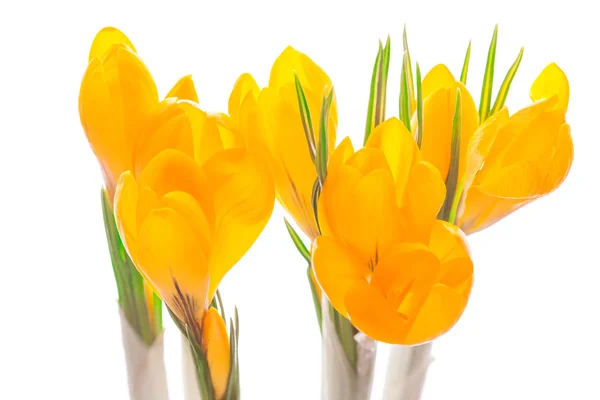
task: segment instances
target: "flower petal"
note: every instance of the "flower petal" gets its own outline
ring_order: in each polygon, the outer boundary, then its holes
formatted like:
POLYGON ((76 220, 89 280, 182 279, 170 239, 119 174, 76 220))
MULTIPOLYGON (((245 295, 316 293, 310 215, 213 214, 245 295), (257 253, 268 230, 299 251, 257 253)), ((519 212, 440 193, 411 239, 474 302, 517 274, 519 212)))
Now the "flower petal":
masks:
MULTIPOLYGON (((160 295, 172 311, 183 321, 189 324, 193 329, 200 326, 200 319, 208 305, 208 296, 209 276, 208 261, 200 249, 200 243, 184 218, 172 209, 163 208, 151 211, 139 228, 138 245, 138 267, 142 273, 158 291, 160 295)), ((201 337, 196 331, 196 337, 201 337)))
POLYGON ((138 185, 142 188, 150 188, 160 198, 171 192, 184 192, 194 197, 202 209, 211 226, 214 226, 214 201, 213 192, 204 173, 196 163, 187 155, 179 151, 171 149, 166 149, 153 158, 144 169, 139 178, 138 185))
POLYGON ((112 46, 116 44, 123 44, 129 47, 133 52, 137 51, 127 36, 122 32, 116 28, 112 27, 105 27, 98 32, 93 40, 88 59, 90 61, 95 58, 101 58, 105 53, 109 51, 112 46))
POLYGON ((194 83, 190 74, 181 78, 173 87, 169 92, 165 98, 169 98, 173 97, 178 99, 189 100, 198 103, 198 97, 194 83))
MULTIPOLYGON (((470 284, 467 289, 464 283, 472 281, 473 271, 473 267, 465 234, 456 226, 445 221, 438 220, 434 225, 429 243, 429 248, 437 257, 441 264, 440 275, 438 279, 439 282, 456 290, 466 289, 470 290, 470 284)), ((464 297, 468 297, 469 292, 463 292, 464 297)))
POLYGON ((247 96, 250 96, 257 102, 260 90, 252 75, 248 73, 244 73, 237 79, 228 101, 228 112, 230 117, 235 121, 239 121, 241 107, 247 96))
POLYGON ((422 95, 423 99, 425 99, 435 92, 441 89, 450 89, 456 86, 456 80, 448 68, 448 67, 443 64, 438 64, 431 69, 425 76, 422 83, 422 95))
POLYGON ((565 73, 554 63, 547 65, 533 83, 530 90, 530 96, 532 101, 536 101, 549 98, 555 95, 558 95, 558 102, 553 106, 557 109, 561 109, 567 111, 569 99, 569 83, 565 73))
POLYGON ((467 299, 457 291, 442 284, 437 284, 432 288, 427 300, 421 309, 406 338, 403 344, 410 345, 415 345, 424 343, 432 340, 440 336, 452 328, 460 318, 467 304, 467 299))
POLYGON ((214 201, 217 225, 211 261, 211 283, 209 296, 213 296, 221 279, 250 248, 264 228, 273 210, 275 196, 273 183, 266 164, 256 155, 246 149, 230 149, 216 154, 203 166, 203 170, 207 177, 209 184, 214 195, 214 201))
POLYGON ((384 296, 375 288, 364 281, 359 281, 350 287, 345 296, 345 306, 348 311, 349 319, 356 328, 375 340, 391 344, 404 344, 410 325, 405 316, 397 312, 392 303, 386 300, 384 296))
POLYGON ((136 213, 138 197, 138 187, 132 172, 128 171, 123 173, 119 179, 116 190, 114 202, 114 209, 116 222, 119 234, 128 253, 131 258, 135 263, 137 259, 137 239, 138 234, 137 230, 136 213))
POLYGON ((406 198, 404 202, 403 214, 410 224, 410 240, 422 243, 427 243, 432 228, 446 195, 446 188, 438 170, 431 164, 422 160, 412 166, 405 192, 406 198))
POLYGON ((407 321, 413 320, 426 299, 430 289, 436 281, 440 271, 440 262, 434 254, 424 245, 415 243, 402 243, 395 246, 382 256, 381 260, 376 267, 370 283, 372 287, 377 288, 398 313, 402 314, 407 321))
POLYGON ((225 322, 216 309, 211 307, 207 311, 204 317, 202 331, 202 347, 206 354, 215 396, 216 399, 220 399, 224 396, 229 378, 230 364, 231 357, 230 350, 230 345, 225 322))
MULTIPOLYGON (((360 254, 362 262, 368 265, 374 265, 380 254, 398 238, 401 228, 399 221, 399 211, 396 205, 395 190, 393 179, 388 169, 377 169, 361 177, 356 172, 352 173, 352 167, 346 167, 350 169, 345 176, 341 176, 334 182, 335 186, 329 185, 326 179, 325 186, 330 188, 323 190, 323 195, 327 196, 325 203, 328 223, 337 236, 360 254)), ((361 149, 355 156, 362 152, 367 149, 361 149)), ((378 151, 374 149, 368 149, 373 151, 378 151)))
MULTIPOLYGON (((139 177, 145 167, 157 154, 166 149, 173 149, 193 157, 194 151, 193 135, 189 118, 182 104, 177 102, 171 98, 160 103, 148 120, 145 126, 144 133, 137 142, 133 154, 133 161, 135 174, 139 177)), ((198 115, 197 118, 203 118, 203 115, 198 115)), ((202 113, 199 109, 197 113, 202 113)))
POLYGON ((333 237, 323 236, 318 236, 314 242, 312 248, 312 268, 319 285, 335 309, 344 316, 348 315, 344 301, 347 292, 351 286, 357 282, 365 282, 371 273, 367 266, 359 261, 359 259, 353 254, 352 250, 347 248, 343 243, 333 237))
POLYGON ((395 181, 397 202, 399 207, 402 207, 405 201, 405 190, 407 186, 412 165, 421 157, 415 141, 411 134, 401 122, 396 118, 392 118, 385 121, 374 129, 370 136, 366 146, 380 149, 383 153, 388 163, 395 181))

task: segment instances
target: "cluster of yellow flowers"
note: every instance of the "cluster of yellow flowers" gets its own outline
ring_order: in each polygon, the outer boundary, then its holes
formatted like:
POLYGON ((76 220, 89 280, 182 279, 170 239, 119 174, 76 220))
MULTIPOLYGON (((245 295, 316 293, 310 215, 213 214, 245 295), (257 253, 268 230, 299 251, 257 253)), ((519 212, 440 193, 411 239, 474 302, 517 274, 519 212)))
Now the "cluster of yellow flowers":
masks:
POLYGON ((229 97, 228 113, 211 114, 201 110, 191 76, 183 77, 160 102, 154 80, 126 35, 113 28, 105 28, 94 38, 80 92, 79 108, 82 126, 103 170, 107 194, 112 203, 119 233, 129 256, 153 292, 157 293, 207 357, 215 399, 224 399, 236 354, 231 354, 230 337, 223 317, 212 304, 220 281, 257 239, 270 217, 276 198, 310 240, 310 260, 314 289, 319 300, 323 294, 337 312, 367 336, 384 343, 412 345, 430 341, 452 328, 466 308, 473 281, 473 266, 465 235, 484 229, 521 207, 557 188, 567 176, 573 157, 573 144, 565 118, 569 97, 568 78, 554 63, 546 67, 531 86, 531 105, 511 115, 503 104, 478 110, 468 89, 443 65, 437 65, 418 83, 418 94, 409 89, 408 119, 391 118, 375 122, 362 148, 356 150, 348 137, 335 146, 338 114, 332 82, 326 73, 306 55, 288 46, 274 62, 267 87, 261 89, 249 74, 240 75, 229 97), (449 205, 454 211, 441 217, 440 209, 449 205), (448 197, 447 184, 452 178, 456 184, 448 197))

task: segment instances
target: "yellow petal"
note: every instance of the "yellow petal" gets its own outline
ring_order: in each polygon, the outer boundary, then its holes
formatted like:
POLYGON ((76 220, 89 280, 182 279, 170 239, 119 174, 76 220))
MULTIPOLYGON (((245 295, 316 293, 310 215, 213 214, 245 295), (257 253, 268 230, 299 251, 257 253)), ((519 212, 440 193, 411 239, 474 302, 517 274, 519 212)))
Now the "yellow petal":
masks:
POLYGON ((433 253, 428 250, 425 245, 413 243, 403 243, 395 246, 382 256, 381 260, 376 267, 370 283, 372 287, 377 288, 398 313, 402 314, 406 320, 413 320, 426 298, 440 271, 440 262, 433 253))
POLYGON ((422 243, 427 243, 432 228, 446 195, 446 188, 438 170, 431 164, 424 161, 420 161, 413 165, 411 169, 405 193, 406 198, 404 204, 403 213, 410 225, 409 232, 410 240, 422 243))
POLYGON ((220 399, 224 396, 229 378, 230 362, 231 357, 230 352, 230 345, 225 322, 216 309, 211 307, 206 313, 203 321, 202 334, 202 347, 206 354, 215 396, 216 399, 220 399))
POLYGON ((273 183, 267 167, 261 159, 250 151, 243 149, 230 149, 219 153, 212 157, 203 167, 205 173, 214 196, 214 201, 217 225, 211 261, 211 282, 209 296, 214 294, 221 279, 250 248, 264 228, 273 210, 275 196, 273 183))
POLYGON ((335 238, 326 236, 318 236, 313 244, 312 251, 312 268, 319 285, 335 309, 344 316, 348 315, 344 301, 347 292, 351 286, 360 281, 366 282, 372 273, 366 265, 360 262, 351 249, 335 238))
MULTIPOLYGON (((443 284, 459 291, 463 289, 470 290, 470 285, 465 285, 472 280, 473 272, 473 264, 471 260, 466 238, 463 232, 456 226, 445 221, 437 220, 432 231, 429 243, 429 249, 434 253, 441 263, 440 275, 437 280, 443 284)), ((468 298, 469 292, 461 292, 466 297, 468 298)))
MULTIPOLYGON (((144 133, 138 140, 133 153, 133 157, 134 169, 136 176, 140 175, 145 167, 157 154, 166 149, 171 149, 178 150, 192 157, 194 152, 193 136, 189 119, 181 103, 175 102, 174 99, 169 99, 160 103, 148 120, 145 126, 144 133)), ((196 118, 205 118, 202 114, 196 118)), ((202 113, 199 109, 197 113, 202 113)))
MULTIPOLYGON (((329 227, 349 246, 357 251, 365 264, 375 265, 380 254, 397 239, 401 229, 399 225, 399 213, 396 203, 394 183, 391 174, 387 168, 376 169, 363 175, 355 168, 346 166, 347 170, 344 175, 329 183, 327 179, 321 196, 325 196, 323 205, 329 227)), ((378 150, 372 149, 362 149, 352 157, 362 154, 366 154, 368 150, 379 153, 379 158, 383 159, 383 155, 378 150)))
POLYGON ((132 154, 134 146, 146 120, 158 102, 158 97, 155 84, 147 69, 137 55, 124 44, 116 44, 100 59, 94 58, 89 65, 81 85, 79 103, 79 107, 81 122, 91 146, 102 165, 110 195, 114 195, 114 189, 119 176, 124 172, 132 169, 132 154))
POLYGON ((366 146, 380 149, 383 153, 388 163, 394 179, 396 187, 396 194, 398 206, 402 207, 405 201, 405 191, 408 181, 412 165, 421 158, 415 140, 403 124, 396 118, 392 118, 385 121, 374 129, 370 136, 366 146))
POLYGON ((214 226, 214 199, 212 190, 204 173, 196 163, 187 155, 176 150, 168 149, 160 153, 150 161, 139 177, 138 184, 141 188, 151 188, 154 193, 160 198, 171 192, 185 192, 192 196, 199 204, 210 226, 214 226))
POLYGON ((137 51, 131 42, 125 34, 116 28, 112 27, 105 27, 98 32, 93 41, 90 51, 88 60, 90 61, 95 58, 100 58, 115 44, 123 44, 129 47, 133 52, 137 51))
POLYGON ((236 82, 229 98, 228 107, 229 116, 235 121, 239 121, 240 111, 240 107, 248 95, 252 97, 257 102, 260 90, 252 75, 248 73, 245 73, 240 76, 236 82))
POLYGON ((432 289, 427 300, 421 309, 406 339, 404 344, 409 345, 415 345, 424 343, 432 340, 444 334, 454 326, 462 314, 467 304, 467 299, 460 294, 459 292, 441 284, 437 284, 432 289))
MULTIPOLYGON (((456 91, 460 90, 462 99, 461 126, 461 144, 459 176, 463 175, 466 164, 466 154, 469 141, 478 124, 478 113, 474 102, 468 91, 460 82, 456 82, 453 88, 440 88, 424 100, 423 115, 423 122, 424 126, 421 152, 423 159, 437 167, 444 181, 447 176, 451 159, 451 144, 453 119, 456 105, 456 91)), ((417 124, 413 124, 415 130, 417 124)))
POLYGON ((407 333, 410 327, 409 321, 401 314, 397 312, 392 303, 386 300, 382 293, 371 285, 364 281, 359 281, 350 287, 345 297, 345 306, 348 311, 349 318, 353 325, 362 332, 375 340, 391 344, 404 344, 407 333))
POLYGON ((137 225, 136 218, 138 195, 138 186, 131 172, 127 171, 120 176, 116 190, 114 205, 115 218, 119 234, 128 253, 131 258, 135 263, 137 259, 137 225))
POLYGON ((529 93, 532 101, 536 101, 549 98, 555 95, 558 95, 558 100, 554 107, 561 110, 567 111, 569 99, 569 83, 565 74, 555 63, 551 63, 543 70, 533 83, 529 93))
POLYGON ((138 245, 138 261, 137 266, 143 274, 158 291, 162 298, 173 312, 183 321, 189 324, 195 337, 200 338, 201 334, 198 330, 201 325, 201 318, 208 305, 208 296, 209 277, 208 262, 202 251, 199 251, 200 244, 184 218, 172 209, 164 208, 151 211, 139 228, 138 245))
POLYGON ((470 139, 467 150, 467 156, 463 190, 465 191, 469 189, 474 180, 476 175, 483 165, 493 145, 500 128, 505 124, 508 118, 508 110, 504 106, 501 110, 486 120, 477 130, 470 139))
POLYGON ((165 97, 166 98, 175 97, 173 98, 188 100, 198 103, 198 97, 194 83, 190 74, 181 78, 174 86, 165 97))
POLYGON ((261 128, 254 133, 259 135, 276 185, 278 199, 284 208, 290 213, 306 235, 313 240, 318 233, 312 207, 312 188, 317 176, 315 165, 311 159, 300 116, 296 109, 292 105, 282 102, 279 97, 274 91, 266 89, 261 92, 259 99, 259 107, 261 111, 261 128))
POLYGON ((425 99, 429 97, 432 94, 440 89, 450 89, 456 86, 456 80, 453 76, 448 67, 442 64, 438 64, 431 69, 425 76, 422 83, 422 98, 425 99))

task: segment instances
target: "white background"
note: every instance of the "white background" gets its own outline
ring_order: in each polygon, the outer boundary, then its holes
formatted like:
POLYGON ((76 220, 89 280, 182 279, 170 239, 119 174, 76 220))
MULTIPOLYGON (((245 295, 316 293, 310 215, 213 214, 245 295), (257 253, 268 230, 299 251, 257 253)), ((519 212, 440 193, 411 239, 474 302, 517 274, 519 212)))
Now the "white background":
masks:
MULTIPOLYGON (((600 313, 599 210, 600 160, 598 32, 596 13, 583 1, 444 1, 439 4, 423 1, 201 1, 5 1, 0 6, 0 297, 2 305, 0 324, 0 399, 127 399, 127 392, 114 280, 106 247, 99 200, 101 174, 81 128, 77 108, 78 93, 92 38, 102 26, 115 25, 130 37, 155 78, 162 97, 181 75, 193 73, 203 109, 225 111, 230 90, 239 73, 249 71, 265 86, 272 61, 289 44, 313 57, 332 77, 339 100, 339 138, 349 135, 358 143, 363 134, 371 70, 378 39, 391 35, 393 44, 388 115, 397 115, 402 25, 407 22, 413 60, 418 60, 424 72, 442 61, 458 76, 469 38, 474 40, 468 86, 477 102, 487 49, 495 23, 499 23, 496 88, 523 44, 526 53, 508 99, 511 112, 528 103, 529 84, 547 63, 554 61, 567 73, 572 87, 568 118, 575 142, 575 161, 568 179, 560 189, 470 239, 476 270, 476 282, 466 314, 454 329, 436 342, 424 399, 600 399, 600 313)), ((241 362, 244 399, 319 399, 320 342, 305 275, 305 264, 287 237, 278 206, 272 220, 257 243, 221 285, 227 306, 238 305, 241 315, 241 362)), ((182 399, 179 375, 179 337, 165 314, 167 330, 166 355, 173 400, 182 399)), ((387 347, 380 346, 374 399, 380 398, 387 347)))

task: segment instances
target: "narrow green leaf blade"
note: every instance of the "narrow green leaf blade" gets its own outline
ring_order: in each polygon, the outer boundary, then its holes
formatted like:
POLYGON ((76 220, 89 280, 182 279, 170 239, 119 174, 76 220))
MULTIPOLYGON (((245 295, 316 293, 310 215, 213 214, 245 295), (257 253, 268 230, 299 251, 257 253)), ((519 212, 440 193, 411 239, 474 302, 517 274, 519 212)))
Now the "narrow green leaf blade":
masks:
POLYGON ((312 277, 311 264, 310 266, 310 262, 307 271, 307 275, 310 287, 314 305, 315 311, 317 317, 320 330, 322 333, 322 314, 321 303, 312 277))
MULTIPOLYGON (((407 60, 406 64, 407 84, 408 94, 410 99, 414 99, 414 86, 413 79, 412 64, 409 49, 407 37, 406 23, 403 30, 403 49, 406 54, 407 60)), ((409 114, 412 114, 412 110, 410 108, 410 102, 409 104, 409 114)))
POLYGON ((470 61, 471 47, 472 42, 470 40, 468 46, 466 53, 461 72, 460 81, 465 85, 466 85, 469 66, 470 61))
POLYGON ((450 221, 450 216, 458 189, 461 138, 462 126, 462 104, 461 91, 457 89, 456 100, 456 105, 453 119, 452 130, 451 160, 448 175, 446 179, 446 197, 443 205, 438 215, 438 219, 444 220, 452 223, 455 221, 450 221))
POLYGON ((410 106, 410 101, 408 85, 408 56, 407 52, 404 52, 402 68, 401 75, 400 110, 400 119, 408 130, 411 131, 410 122, 411 113, 410 106))
POLYGON ((310 111, 304 90, 300 81, 296 73, 295 76, 295 84, 299 107, 302 122, 311 158, 315 163, 315 139, 312 121, 310 111))
POLYGON ((495 59, 497 42, 498 26, 496 24, 494 31, 488 52, 487 60, 482 88, 479 111, 480 123, 484 122, 489 114, 493 85, 493 80, 495 64, 495 59))
POLYGON ((490 116, 494 114, 498 111, 504 106, 510 87, 520 65, 523 56, 524 50, 522 46, 516 59, 508 71, 506 75, 500 88, 493 106, 490 112, 490 116))
POLYGON ((422 144, 424 130, 423 119, 423 107, 422 88, 422 84, 420 68, 418 62, 416 65, 416 79, 417 101, 417 120, 416 141, 419 148, 421 148, 422 144))
POLYGON ((329 94, 324 96, 322 103, 320 124, 319 139, 317 146, 316 166, 319 179, 321 186, 324 184, 327 172, 327 166, 329 149, 328 148, 328 129, 329 115, 334 93, 333 88, 329 92, 329 94))
POLYGON ((310 262, 310 253, 301 239, 298 234, 284 216, 284 222, 286 226, 288 232, 292 240, 298 251, 309 264, 310 262))
POLYGON ((318 214, 318 203, 321 191, 321 184, 319 178, 317 177, 313 185, 312 193, 311 198, 311 202, 315 219, 317 225, 317 229, 320 235, 320 228, 318 214))
POLYGON ((374 64, 371 82, 369 101, 367 115, 367 119, 364 139, 364 143, 366 143, 372 130, 375 126, 378 89, 381 84, 380 80, 383 60, 383 51, 381 41, 380 41, 377 55, 374 64))

